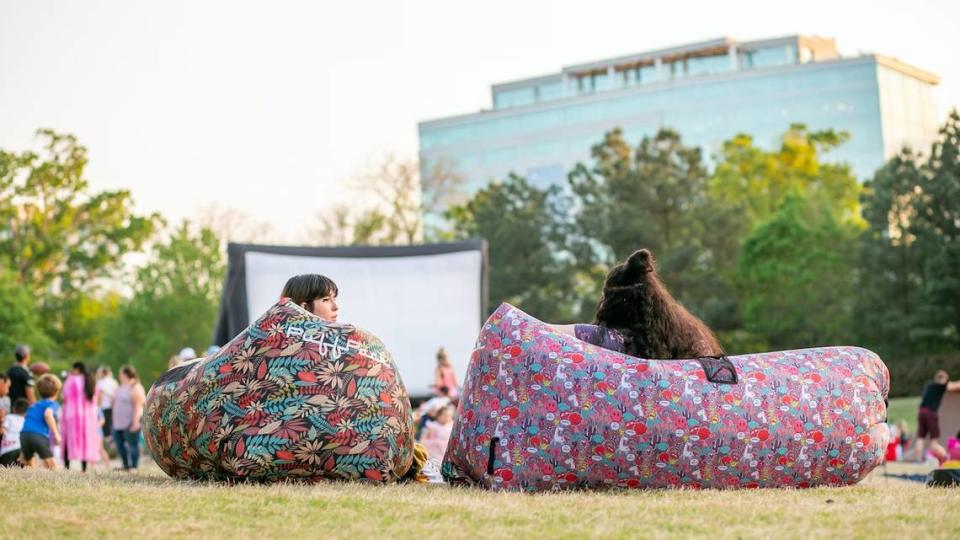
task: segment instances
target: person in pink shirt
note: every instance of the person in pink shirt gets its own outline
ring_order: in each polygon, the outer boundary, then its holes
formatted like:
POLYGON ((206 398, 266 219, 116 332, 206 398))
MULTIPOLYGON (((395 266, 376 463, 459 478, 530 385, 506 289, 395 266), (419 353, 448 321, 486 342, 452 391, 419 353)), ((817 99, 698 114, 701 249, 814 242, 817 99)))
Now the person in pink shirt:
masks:
POLYGON ((434 420, 427 421, 424 431, 421 437, 421 443, 427 450, 429 458, 433 459, 442 460, 446 451, 447 445, 452 432, 453 422, 453 405, 446 405, 437 412, 434 420))
POLYGON ((63 395, 63 405, 61 413, 61 430, 63 441, 63 457, 65 468, 69 469, 71 460, 79 460, 83 471, 87 471, 87 463, 97 463, 101 457, 102 435, 98 417, 98 398, 94 374, 87 369, 84 363, 76 362, 73 367, 64 384, 63 395))
POLYGON ((437 366, 435 370, 435 374, 434 391, 437 396, 447 396, 454 400, 458 398, 459 394, 459 386, 454 369, 444 348, 441 347, 437 353, 437 366))
POLYGON ((960 461, 960 431, 958 431, 955 437, 948 439, 947 444, 947 459, 950 460, 960 461))

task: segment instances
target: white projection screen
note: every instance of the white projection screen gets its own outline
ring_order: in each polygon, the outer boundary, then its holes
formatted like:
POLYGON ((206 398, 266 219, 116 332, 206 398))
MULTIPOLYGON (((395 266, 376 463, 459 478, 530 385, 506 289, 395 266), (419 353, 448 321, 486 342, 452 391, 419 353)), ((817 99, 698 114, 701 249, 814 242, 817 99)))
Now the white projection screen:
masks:
POLYGON ((445 347, 461 383, 486 309, 486 247, 482 240, 455 243, 414 246, 319 248, 230 244, 227 282, 224 288, 219 320, 214 342, 220 346, 227 342, 276 302, 287 279, 296 274, 317 273, 331 277, 339 287, 339 322, 352 324, 370 331, 381 338, 394 357, 411 397, 423 397, 430 394, 438 347, 445 347))

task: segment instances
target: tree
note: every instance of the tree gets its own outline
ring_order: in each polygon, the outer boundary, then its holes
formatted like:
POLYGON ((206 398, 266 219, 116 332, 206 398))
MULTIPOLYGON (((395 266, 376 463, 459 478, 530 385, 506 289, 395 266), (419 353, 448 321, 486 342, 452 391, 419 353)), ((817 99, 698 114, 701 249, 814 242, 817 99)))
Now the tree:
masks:
POLYGON ((116 314, 122 297, 114 290, 74 290, 61 298, 55 311, 45 313, 49 335, 59 344, 58 350, 53 352, 52 356, 58 359, 64 364, 71 364, 76 361, 92 362, 96 360, 103 345, 103 336, 108 322, 116 314))
POLYGON ((687 245, 689 240, 699 233, 697 221, 689 218, 704 206, 706 171, 702 163, 699 149, 683 146, 678 133, 668 129, 661 129, 654 138, 644 137, 635 150, 626 143, 620 130, 616 129, 605 134, 603 141, 592 148, 593 168, 578 164, 569 175, 570 186, 578 198, 579 206, 576 220, 579 232, 595 237, 607 249, 614 260, 622 260, 639 247, 648 247, 656 254, 674 253, 687 245))
POLYGON ((213 203, 205 205, 199 209, 196 215, 196 226, 209 229, 225 244, 230 242, 253 243, 275 243, 283 240, 269 221, 261 220, 244 211, 213 203))
POLYGON ((652 137, 644 137, 634 149, 624 139, 621 131, 616 129, 605 134, 603 140, 592 148, 593 166, 578 164, 569 175, 576 213, 572 225, 571 243, 577 260, 597 285, 581 303, 584 307, 595 306, 605 268, 643 246, 649 249, 657 256, 659 273, 675 296, 715 327, 727 328, 737 325, 735 299, 730 283, 735 252, 740 236, 738 214, 707 197, 707 174, 699 148, 684 146, 678 133, 662 128, 652 137))
POLYGON ((356 246, 365 245, 392 245, 405 243, 392 232, 398 230, 395 226, 388 223, 389 217, 377 208, 355 208, 345 204, 337 204, 323 212, 318 213, 316 217, 316 224, 307 234, 306 243, 313 245, 326 245, 335 246, 352 245, 356 246))
POLYGON ((874 175, 863 196, 864 214, 868 227, 858 249, 866 270, 860 276, 858 311, 865 319, 859 333, 867 345, 895 354, 944 351, 956 348, 960 342, 960 273, 957 266, 960 261, 960 115, 954 110, 940 130, 940 135, 925 160, 910 149, 904 149, 874 175))
POLYGON ((118 268, 124 255, 139 249, 151 235, 158 221, 158 215, 141 216, 134 213, 131 194, 126 190, 91 192, 84 173, 87 163, 87 151, 73 135, 64 135, 42 128, 37 134, 43 142, 44 156, 28 151, 17 154, 0 150, 0 217, 5 225, 5 234, 0 235, 0 254, 15 271, 18 281, 45 300, 51 300, 50 292, 88 286, 98 278, 110 277, 118 268))
POLYGON ((559 197, 559 188, 553 187, 543 190, 534 187, 522 177, 512 174, 504 181, 491 183, 479 191, 468 201, 449 210, 447 216, 459 238, 481 237, 487 239, 490 270, 490 311, 502 302, 510 302, 542 319, 557 322, 570 321, 573 315, 571 304, 574 289, 573 274, 563 256, 563 238, 560 225, 565 210, 559 197))
POLYGON ((64 354, 73 359, 87 359, 98 345, 95 338, 85 335, 99 324, 96 320, 109 305, 95 306, 100 300, 94 290, 105 280, 114 277, 121 269, 124 255, 139 250, 152 234, 160 218, 156 215, 142 216, 134 213, 131 193, 125 190, 92 192, 84 173, 88 161, 86 148, 72 135, 42 129, 36 132, 42 143, 42 154, 29 151, 16 153, 0 150, 0 220, 4 224, 0 236, 0 260, 20 286, 30 294, 32 309, 38 310, 43 331, 50 339, 52 353, 64 354))
MULTIPOLYGON (((364 220, 368 228, 372 225, 378 230, 382 238, 381 243, 390 244, 414 244, 422 238, 422 203, 419 166, 415 160, 402 160, 391 154, 387 154, 373 169, 363 174, 358 178, 359 186, 379 199, 376 208, 368 211, 364 220)), ((367 234, 372 238, 377 235, 367 234)))
POLYGON ((822 162, 821 157, 847 140, 849 134, 828 130, 811 132, 802 124, 793 124, 782 137, 780 147, 775 151, 766 151, 754 145, 751 135, 740 134, 725 142, 720 160, 709 184, 712 197, 740 207, 748 223, 748 230, 770 219, 788 196, 797 195, 814 205, 828 209, 836 222, 859 221, 859 195, 860 187, 847 164, 822 162))
POLYGON ((425 175, 421 176, 419 163, 415 160, 403 160, 392 154, 386 154, 379 162, 354 180, 354 189, 371 203, 358 206, 339 204, 317 215, 318 226, 308 233, 312 244, 318 242, 330 245, 411 245, 425 240, 432 241, 450 239, 443 226, 443 211, 460 198, 459 190, 466 178, 454 170, 447 161, 441 160, 430 164, 425 175))
POLYGON ((960 114, 954 109, 939 131, 939 138, 932 146, 929 159, 923 164, 916 204, 917 217, 911 223, 911 232, 916 236, 918 247, 925 255, 924 278, 924 308, 918 321, 926 337, 952 348, 960 344, 960 269, 957 265, 960 261, 960 114))
POLYGON ((911 330, 922 306, 922 287, 925 262, 910 225, 917 219, 916 205, 921 179, 920 167, 914 154, 907 149, 886 163, 865 186, 861 198, 864 218, 867 225, 858 245, 858 256, 860 264, 857 310, 860 320, 856 332, 864 344, 884 352, 901 352, 911 348, 911 330))
POLYGON ((21 284, 15 272, 8 268, 0 267, 0 353, 7 362, 12 356, 12 352, 17 344, 25 343, 31 345, 36 356, 46 356, 51 349, 53 344, 49 337, 44 332, 39 313, 35 307, 35 301, 31 291, 21 284))
MULTIPOLYGON (((800 253, 773 251, 771 245, 763 245, 763 235, 779 228, 797 233, 800 238, 844 243, 853 230, 862 227, 858 198, 860 187, 847 164, 823 162, 821 157, 847 140, 847 134, 828 130, 811 132, 803 124, 792 124, 782 137, 780 146, 773 150, 765 150, 754 145, 752 136, 740 134, 725 142, 716 167, 708 183, 708 204, 705 212, 704 243, 712 257, 708 270, 700 273, 696 282, 724 292, 708 299, 703 308, 706 320, 722 330, 734 330, 741 322, 738 312, 743 315, 745 327, 774 332, 772 336, 747 336, 748 341, 755 342, 757 337, 765 337, 772 343, 783 343, 787 340, 773 322, 762 324, 754 315, 764 312, 765 302, 777 300, 772 296, 762 299, 749 297, 756 289, 743 281, 746 275, 755 275, 745 267, 741 249, 752 238, 754 252, 746 259, 762 266, 760 274, 781 264, 789 265, 803 258, 800 253), (735 281, 737 301, 731 301, 727 288, 735 281), (787 258, 780 261, 758 259, 765 255, 787 258), (841 235, 836 239, 830 239, 829 234, 841 235), (788 199, 794 199, 788 206, 783 205, 788 199)), ((819 335, 811 326, 794 321, 790 324, 810 330, 809 340, 819 335)), ((782 276, 784 285, 791 280, 804 280, 804 275, 782 276)), ((806 317, 797 311, 777 315, 785 318, 806 317)), ((781 309, 792 310, 790 304, 783 304, 781 309)), ((823 246, 810 246, 820 250, 830 250, 823 246)), ((757 275, 761 279, 774 276, 757 275)))
POLYGON ((746 330, 765 338, 769 346, 775 349, 799 348, 847 343, 850 339, 854 299, 854 261, 850 255, 859 231, 852 225, 838 223, 829 210, 793 194, 786 197, 775 214, 755 229, 744 242, 738 262, 738 283, 742 298, 743 318, 746 330))
POLYGON ((146 380, 152 380, 166 370, 167 358, 187 345, 200 351, 209 345, 218 309, 220 292, 224 276, 224 263, 219 240, 210 229, 204 228, 194 233, 186 222, 170 234, 167 240, 154 246, 150 261, 138 271, 132 286, 134 296, 122 305, 108 326, 101 357, 104 362, 116 366, 129 363, 138 368, 146 380))

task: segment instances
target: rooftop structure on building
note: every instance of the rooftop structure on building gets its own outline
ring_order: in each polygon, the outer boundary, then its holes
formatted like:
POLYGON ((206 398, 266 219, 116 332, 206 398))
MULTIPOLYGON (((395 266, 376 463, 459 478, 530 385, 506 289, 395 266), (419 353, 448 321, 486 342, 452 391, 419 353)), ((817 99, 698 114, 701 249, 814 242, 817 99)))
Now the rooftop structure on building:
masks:
POLYGON ((576 162, 588 162, 590 147, 600 141, 605 131, 619 126, 631 144, 665 126, 678 130, 686 144, 701 146, 708 158, 722 149, 722 143, 738 133, 749 133, 759 145, 773 148, 792 123, 802 123, 813 129, 834 129, 848 132, 852 138, 826 158, 849 163, 860 178, 865 178, 905 145, 925 152, 936 135, 938 120, 931 90, 939 81, 937 76, 891 57, 874 54, 843 57, 838 52, 834 39, 798 35, 742 42, 728 37, 562 67, 557 73, 492 85, 492 109, 419 123, 421 165, 425 174, 435 162, 443 159, 468 178, 472 190, 515 171, 539 185, 560 184, 576 162))

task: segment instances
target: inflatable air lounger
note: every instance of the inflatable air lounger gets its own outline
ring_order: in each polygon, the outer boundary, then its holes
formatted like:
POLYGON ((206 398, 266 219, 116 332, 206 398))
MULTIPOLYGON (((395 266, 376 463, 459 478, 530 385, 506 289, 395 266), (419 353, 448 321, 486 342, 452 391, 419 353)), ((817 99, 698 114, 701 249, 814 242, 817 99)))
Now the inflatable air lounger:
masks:
POLYGON ((288 479, 358 479, 379 482, 396 481, 410 469, 413 457, 413 426, 408 395, 389 352, 375 336, 353 326, 325 322, 284 298, 213 356, 170 370, 151 387, 145 404, 144 427, 145 440, 160 468, 174 478, 273 481, 288 479))
POLYGON ((882 462, 889 435, 885 422, 889 375, 886 366, 873 352, 857 347, 832 347, 715 358, 680 360, 642 360, 600 348, 561 333, 505 303, 484 324, 466 376, 458 415, 441 470, 448 481, 478 484, 490 489, 527 490, 688 487, 699 488, 805 487, 854 484, 882 462))

